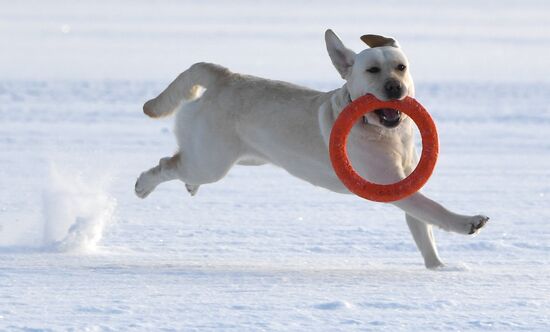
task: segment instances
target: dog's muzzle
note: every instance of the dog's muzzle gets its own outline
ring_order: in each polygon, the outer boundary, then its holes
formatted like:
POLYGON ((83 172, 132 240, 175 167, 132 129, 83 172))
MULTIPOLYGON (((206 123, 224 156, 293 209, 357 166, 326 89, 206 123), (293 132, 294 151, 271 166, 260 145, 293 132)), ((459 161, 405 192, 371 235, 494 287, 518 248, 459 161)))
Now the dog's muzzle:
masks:
POLYGON ((384 93, 388 99, 400 99, 406 94, 406 90, 403 85, 399 80, 391 79, 384 84, 384 93))
MULTIPOLYGON (((401 112, 395 109, 387 108, 382 109, 378 109, 373 112, 379 117, 380 124, 387 128, 392 128, 396 127, 400 124, 402 117, 401 112)), ((362 118, 364 124, 369 124, 366 114, 362 118)), ((349 95, 348 98, 350 103, 353 101, 349 95)))
POLYGON ((378 109, 374 111, 375 113, 379 118, 380 123, 385 127, 389 128, 393 128, 399 125, 401 121, 402 115, 401 117, 401 112, 397 110, 389 108, 386 108, 382 109, 378 109))

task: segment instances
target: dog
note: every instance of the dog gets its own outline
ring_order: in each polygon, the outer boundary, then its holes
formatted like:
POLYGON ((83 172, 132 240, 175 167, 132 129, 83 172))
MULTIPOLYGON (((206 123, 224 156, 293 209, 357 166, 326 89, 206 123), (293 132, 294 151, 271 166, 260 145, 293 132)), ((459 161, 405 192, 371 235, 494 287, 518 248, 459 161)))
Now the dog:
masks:
MULTIPOLYGON (((325 42, 330 59, 345 83, 341 88, 328 92, 321 92, 284 82, 235 73, 219 65, 208 63, 196 63, 182 73, 157 97, 144 103, 143 112, 153 118, 167 116, 177 111, 175 131, 180 150, 174 156, 161 158, 158 165, 142 173, 135 184, 135 194, 144 199, 162 182, 178 179, 184 182, 188 192, 194 196, 201 185, 215 182, 223 178, 234 165, 260 165, 268 163, 281 167, 291 174, 312 184, 339 193, 351 194, 335 175, 329 158, 328 141, 335 120, 345 106, 363 95, 372 94, 380 100, 400 100, 407 96, 414 97, 414 86, 406 56, 395 39, 377 35, 363 35, 360 39, 370 47, 357 54, 346 47, 335 33, 330 29, 325 32, 325 42)), ((369 181, 384 184, 393 183, 403 179, 413 171, 419 159, 415 150, 412 120, 400 111, 392 109, 380 109, 366 114, 351 130, 348 141, 348 155, 357 172, 369 181)), ((448 231, 464 234, 476 234, 490 219, 483 215, 470 216, 453 213, 418 191, 407 198, 391 203, 405 212, 406 221, 427 268, 434 269, 444 266, 438 254, 432 231, 433 225, 448 231)))

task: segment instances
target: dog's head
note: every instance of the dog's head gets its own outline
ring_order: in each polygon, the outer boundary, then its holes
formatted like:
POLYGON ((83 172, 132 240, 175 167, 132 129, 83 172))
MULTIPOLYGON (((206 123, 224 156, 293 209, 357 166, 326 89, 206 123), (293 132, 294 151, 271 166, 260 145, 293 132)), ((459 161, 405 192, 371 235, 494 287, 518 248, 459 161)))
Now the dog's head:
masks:
MULTIPOLYGON (((397 43, 394 39, 376 35, 365 35, 360 38, 370 47, 357 54, 346 47, 334 32, 329 29, 325 34, 326 46, 332 62, 343 79, 347 80, 347 88, 352 100, 369 93, 381 100, 403 99, 405 96, 414 96, 414 84, 409 72, 407 59, 397 43)), ((368 113, 365 117, 365 122, 383 127, 390 128, 398 126, 404 116, 401 112, 391 109, 381 109, 368 113)))

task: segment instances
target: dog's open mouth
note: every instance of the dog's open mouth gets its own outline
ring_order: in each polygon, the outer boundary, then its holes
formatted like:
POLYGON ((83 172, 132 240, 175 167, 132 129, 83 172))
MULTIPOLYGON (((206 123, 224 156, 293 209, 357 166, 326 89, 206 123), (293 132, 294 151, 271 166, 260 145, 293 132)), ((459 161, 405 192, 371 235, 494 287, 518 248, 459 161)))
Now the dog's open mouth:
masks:
POLYGON ((389 108, 385 108, 381 109, 378 109, 374 111, 378 116, 379 118, 380 123, 384 126, 388 128, 393 128, 399 125, 401 121, 401 112, 397 110, 389 108))

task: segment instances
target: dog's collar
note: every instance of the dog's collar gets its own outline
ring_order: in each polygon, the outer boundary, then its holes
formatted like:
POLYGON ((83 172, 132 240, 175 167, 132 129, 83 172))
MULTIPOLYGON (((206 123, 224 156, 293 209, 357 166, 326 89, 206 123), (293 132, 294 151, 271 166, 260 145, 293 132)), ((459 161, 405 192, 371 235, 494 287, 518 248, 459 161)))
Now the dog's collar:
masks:
MULTIPOLYGON (((346 94, 347 98, 347 103, 345 107, 353 102, 352 98, 351 100, 351 96, 349 92, 349 90, 346 94)), ((368 120, 365 114, 362 118, 364 124, 369 124, 368 120)))
POLYGON ((351 96, 348 91, 347 95, 347 99, 348 101, 347 105, 348 104, 352 103, 353 99, 352 101, 351 96))

